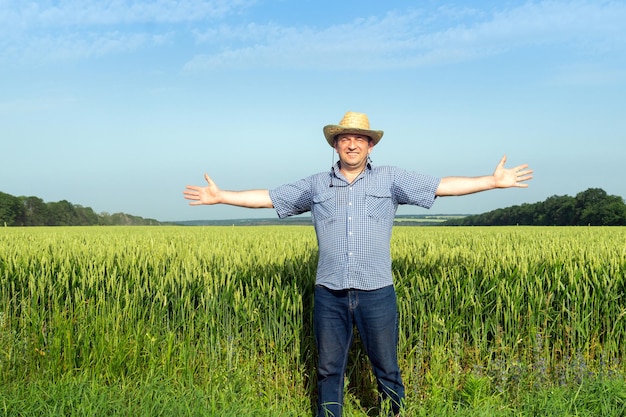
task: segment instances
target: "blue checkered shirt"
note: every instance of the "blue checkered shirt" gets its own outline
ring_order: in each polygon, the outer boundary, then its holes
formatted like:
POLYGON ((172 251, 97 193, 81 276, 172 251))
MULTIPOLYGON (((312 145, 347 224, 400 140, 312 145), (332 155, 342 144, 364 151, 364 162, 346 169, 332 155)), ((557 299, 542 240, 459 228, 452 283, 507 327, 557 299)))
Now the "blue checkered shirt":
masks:
POLYGON ((390 242, 395 213, 399 204, 409 204, 429 208, 433 205, 440 178, 415 173, 391 166, 372 167, 369 163, 366 170, 350 184, 340 172, 338 162, 330 172, 318 173, 293 183, 283 185, 270 191, 270 197, 279 217, 283 218, 310 211, 317 236, 319 255, 316 283, 333 290, 348 289, 373 290, 393 284, 391 269, 390 242))

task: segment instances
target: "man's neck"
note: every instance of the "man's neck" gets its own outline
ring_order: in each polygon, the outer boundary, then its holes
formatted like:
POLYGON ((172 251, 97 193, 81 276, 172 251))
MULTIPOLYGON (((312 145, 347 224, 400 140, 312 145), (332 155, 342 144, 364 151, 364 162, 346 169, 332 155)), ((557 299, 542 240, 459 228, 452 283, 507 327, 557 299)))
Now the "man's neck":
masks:
POLYGON ((367 166, 367 162, 361 166, 355 167, 351 167, 347 166, 344 164, 340 163, 340 171, 344 176, 349 183, 351 183, 363 172, 364 172, 367 166))

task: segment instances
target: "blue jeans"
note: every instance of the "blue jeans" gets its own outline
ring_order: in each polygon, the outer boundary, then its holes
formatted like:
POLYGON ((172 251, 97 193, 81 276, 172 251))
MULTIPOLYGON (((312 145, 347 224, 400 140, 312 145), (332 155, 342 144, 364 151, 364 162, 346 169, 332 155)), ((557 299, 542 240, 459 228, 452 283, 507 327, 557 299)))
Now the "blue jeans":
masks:
POLYGON ((318 417, 340 417, 342 412, 344 379, 350 346, 353 340, 353 329, 355 324, 376 378, 381 399, 390 398, 394 414, 398 412, 404 398, 404 388, 401 378, 397 357, 398 331, 398 314, 395 289, 391 285, 374 291, 348 290, 333 291, 321 286, 316 286, 314 302, 314 329, 318 355, 318 417))

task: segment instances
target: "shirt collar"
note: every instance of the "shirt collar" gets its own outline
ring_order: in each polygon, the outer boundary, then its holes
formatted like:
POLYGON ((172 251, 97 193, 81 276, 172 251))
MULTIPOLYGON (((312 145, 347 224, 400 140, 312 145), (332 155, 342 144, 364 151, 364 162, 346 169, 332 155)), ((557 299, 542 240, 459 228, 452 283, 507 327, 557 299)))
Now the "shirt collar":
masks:
MULTIPOLYGON (((332 174, 337 178, 345 181, 343 174, 342 175, 340 171, 341 161, 337 161, 333 166, 331 170, 332 174)), ((366 163, 366 168, 363 172, 359 174, 355 180, 355 181, 360 178, 363 174, 372 170, 372 165, 369 159, 366 163)))

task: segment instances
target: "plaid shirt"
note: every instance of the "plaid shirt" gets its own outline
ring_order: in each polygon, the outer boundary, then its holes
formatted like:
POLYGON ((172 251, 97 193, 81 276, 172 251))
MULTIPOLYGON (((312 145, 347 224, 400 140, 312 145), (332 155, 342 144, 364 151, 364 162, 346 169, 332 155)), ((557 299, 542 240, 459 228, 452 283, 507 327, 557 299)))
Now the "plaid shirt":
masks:
POLYGON ((293 183, 283 185, 270 191, 270 197, 279 217, 283 218, 310 211, 317 236, 319 255, 316 283, 333 290, 346 289, 372 290, 393 284, 391 269, 390 243, 392 228, 396 210, 399 204, 410 204, 430 209, 435 199, 435 192, 440 182, 439 178, 409 172, 399 168, 389 166, 373 167, 368 163, 367 169, 350 184, 341 173, 338 162, 330 172, 318 173, 293 183))

